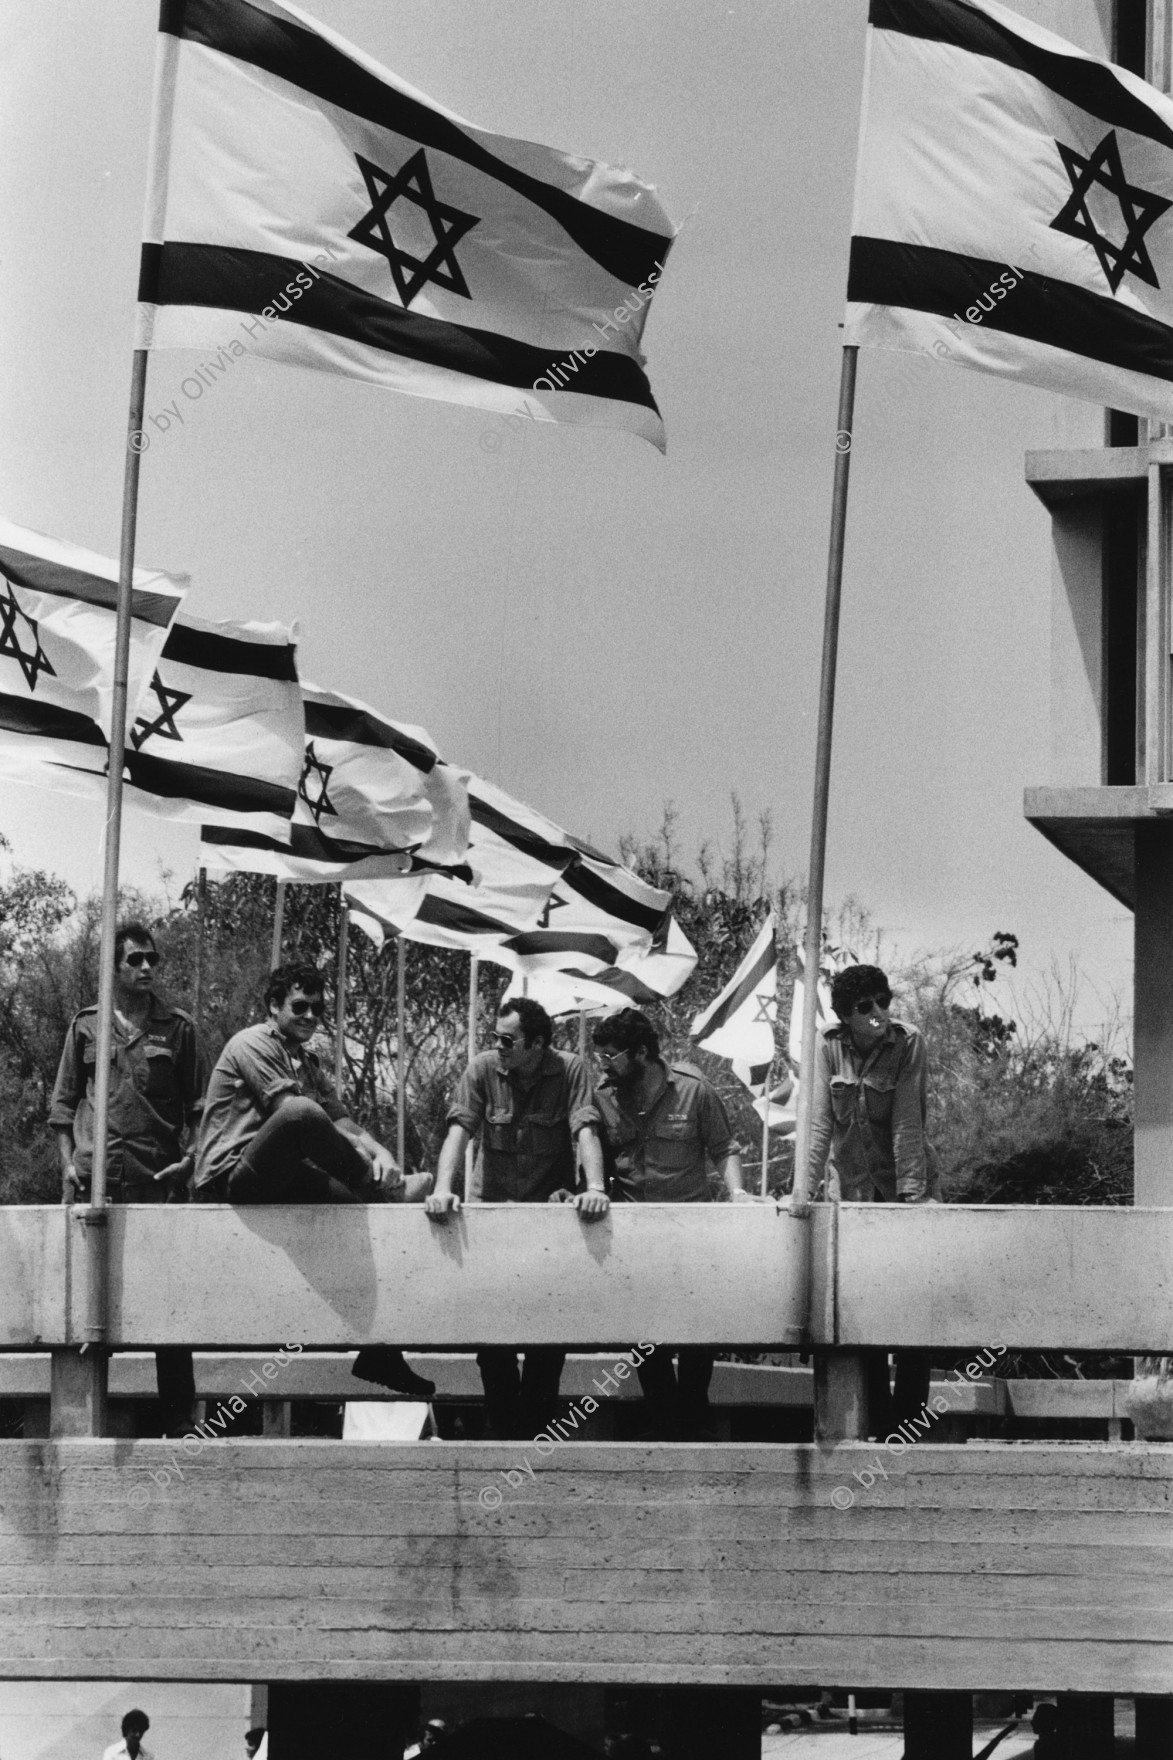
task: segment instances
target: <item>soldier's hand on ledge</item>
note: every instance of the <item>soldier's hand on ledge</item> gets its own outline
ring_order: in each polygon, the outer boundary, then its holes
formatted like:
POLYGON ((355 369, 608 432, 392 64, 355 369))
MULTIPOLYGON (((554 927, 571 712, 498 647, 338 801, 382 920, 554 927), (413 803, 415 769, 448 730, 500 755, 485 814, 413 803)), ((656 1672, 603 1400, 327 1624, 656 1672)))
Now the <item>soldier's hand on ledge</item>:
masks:
POLYGON ((586 1221, 597 1221, 609 1212, 609 1198, 605 1191, 594 1188, 590 1188, 573 1198, 573 1203, 581 1218, 586 1221))
POLYGON ((755 1202, 755 1195, 751 1193, 743 1188, 739 1188, 731 1193, 731 1201, 735 1203, 755 1202))
POLYGON ((461 1198, 455 1192, 440 1192, 429 1195, 424 1202, 425 1213, 433 1220, 443 1224, 447 1222, 449 1214, 457 1214, 461 1207, 461 1198))
POLYGON ((71 1163, 62 1173, 62 1203, 67 1204, 74 1204, 81 1201, 82 1181, 71 1163))
POLYGON ((573 1203, 574 1199, 574 1193, 567 1188, 559 1188, 549 1196, 548 1203, 555 1204, 562 1204, 573 1203))

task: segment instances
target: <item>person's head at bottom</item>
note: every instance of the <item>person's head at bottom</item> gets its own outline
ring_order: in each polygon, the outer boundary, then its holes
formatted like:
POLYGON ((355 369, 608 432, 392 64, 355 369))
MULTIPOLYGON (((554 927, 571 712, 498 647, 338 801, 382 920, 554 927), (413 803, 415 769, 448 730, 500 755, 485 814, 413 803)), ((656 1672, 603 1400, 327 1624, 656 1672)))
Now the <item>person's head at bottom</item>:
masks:
POLYGON ((553 1024, 545 1009, 533 999, 522 997, 505 999, 499 1006, 493 1039, 498 1068, 503 1075, 516 1074, 524 1078, 534 1075, 548 1052, 553 1036, 553 1024))
POLYGON ((323 977, 311 963, 294 961, 277 967, 269 974, 264 997, 270 1021, 287 1045, 293 1048, 305 1046, 317 1030, 325 1012, 323 977))
POLYGON ((248 1760, 254 1760, 266 1733, 264 1727, 256 1727, 247 1731, 244 1738, 248 1760))
POLYGON ((128 1753, 132 1760, 138 1755, 146 1732, 150 1726, 149 1718, 143 1710, 135 1708, 127 1712, 121 1721, 121 1730, 128 1753))
POLYGON ((428 1721, 424 1728, 420 1745, 422 1753, 437 1748, 447 1733, 447 1726, 443 1719, 433 1718, 428 1721))
POLYGON ((831 986, 832 1007, 842 1023, 847 1026, 857 1047, 865 1052, 888 1032, 892 994, 887 976, 879 967, 867 965, 853 965, 834 975, 831 986))

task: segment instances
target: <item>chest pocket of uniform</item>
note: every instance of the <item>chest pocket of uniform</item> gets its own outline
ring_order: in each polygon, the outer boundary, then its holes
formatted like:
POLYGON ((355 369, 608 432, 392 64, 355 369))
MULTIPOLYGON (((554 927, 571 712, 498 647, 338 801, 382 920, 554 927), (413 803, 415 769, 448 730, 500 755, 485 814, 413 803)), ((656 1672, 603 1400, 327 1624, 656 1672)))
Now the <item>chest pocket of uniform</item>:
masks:
POLYGON ((856 1081, 840 1078, 832 1078, 830 1086, 832 1106, 836 1123, 840 1125, 846 1125, 852 1120, 859 1086, 856 1081))
POLYGON ((488 1110, 485 1117, 484 1133, 486 1145, 491 1150, 502 1153, 514 1153, 516 1144, 516 1131, 512 1121, 511 1109, 488 1110))
POLYGON ((178 1098, 178 1077, 174 1055, 168 1047, 161 1045, 146 1045, 145 1056, 136 1071, 136 1084, 141 1092, 153 1100, 172 1100, 178 1098))
POLYGON ((868 1075, 863 1078, 862 1086, 868 1118, 871 1123, 888 1125, 891 1121, 895 1083, 891 1077, 868 1075))
POLYGON ((568 1139, 568 1127, 566 1121, 549 1115, 531 1114, 516 1127, 519 1149, 538 1155, 554 1155, 567 1146, 568 1139))
POLYGON ((649 1135, 654 1141, 654 1155, 661 1168, 668 1170, 681 1169, 691 1164, 695 1157, 696 1149, 688 1120, 659 1119, 655 1122, 649 1135))

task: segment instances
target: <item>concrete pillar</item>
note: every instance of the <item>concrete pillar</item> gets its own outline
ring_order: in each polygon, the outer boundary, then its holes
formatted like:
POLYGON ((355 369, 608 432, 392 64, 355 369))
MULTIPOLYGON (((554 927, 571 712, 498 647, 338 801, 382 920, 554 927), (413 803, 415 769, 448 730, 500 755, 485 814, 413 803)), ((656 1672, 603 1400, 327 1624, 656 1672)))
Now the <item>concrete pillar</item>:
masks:
POLYGON ((84 1352, 76 1348, 53 1350, 51 1354, 50 1433, 52 1437, 97 1437, 105 1434, 107 1426, 107 1380, 108 1352, 100 1347, 91 1347, 84 1352))
POLYGON ((866 1357, 862 1352, 833 1349, 818 1349, 813 1352, 814 1437, 817 1443, 867 1439, 869 1434, 868 1422, 866 1357))
POLYGON ((712 1760, 716 1754, 723 1760, 761 1760, 761 1693, 754 1689, 711 1687, 676 1687, 666 1691, 665 1760, 712 1760))
POLYGON ((1136 1740, 1135 1750, 1136 1760, 1173 1760, 1173 1698, 1162 1696, 1139 1696, 1135 1700, 1136 1740))
POLYGON ((349 1753, 367 1760, 402 1760, 405 1746, 413 1739, 420 1712, 420 1689, 416 1684, 356 1682, 271 1682, 268 1693, 269 1760, 321 1760, 326 1754, 349 1753))
POLYGON ((973 1760, 973 1698, 971 1693, 948 1691, 918 1691, 903 1692, 904 1760, 973 1760))
POLYGON ((1135 1203, 1140 1206, 1173 1207, 1173 823, 1141 821, 1136 826, 1136 904, 1134 924, 1135 1203))

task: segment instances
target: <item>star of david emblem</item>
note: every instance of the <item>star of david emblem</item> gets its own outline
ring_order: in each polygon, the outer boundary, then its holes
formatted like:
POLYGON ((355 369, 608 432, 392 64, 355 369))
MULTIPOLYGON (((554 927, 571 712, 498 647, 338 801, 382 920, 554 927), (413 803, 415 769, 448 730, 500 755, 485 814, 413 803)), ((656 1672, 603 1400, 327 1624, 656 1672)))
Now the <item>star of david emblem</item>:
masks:
POLYGON ((1058 216, 1050 224, 1051 229, 1092 244, 1113 295, 1128 272, 1155 289, 1160 285, 1144 240, 1145 233, 1173 204, 1170 200, 1129 184, 1125 174, 1114 129, 1099 144, 1088 159, 1056 140, 1056 144, 1072 186, 1072 194, 1058 216), (1089 198, 1097 186, 1115 198, 1126 232, 1121 246, 1099 229, 1089 207, 1089 198))
POLYGON ((323 816, 338 817, 337 811, 329 799, 328 786, 334 767, 324 763, 318 758, 312 740, 306 744, 304 765, 297 792, 309 809, 316 826, 320 827, 323 816))
POLYGON ((550 917, 552 912, 567 907, 568 901, 564 899, 551 894, 537 923, 537 928, 550 928, 550 917))
POLYGON ((423 147, 394 174, 387 173, 360 155, 355 154, 371 203, 370 210, 347 235, 386 259, 399 297, 405 309, 429 281, 467 299, 473 298, 454 254, 456 245, 480 220, 436 199, 423 147), (401 209, 397 219, 400 243, 392 237, 388 212, 400 199, 422 211, 434 235, 423 257, 413 255, 404 244, 419 242, 424 229, 415 217, 401 209))
POLYGON ((770 1025, 774 1024, 776 1017, 776 1000, 764 995, 759 995, 757 999, 758 1005, 757 1011, 754 1017, 754 1023, 763 1022, 770 1025))
POLYGON ((42 671, 52 677, 56 674, 39 640, 38 623, 24 612, 14 596, 12 583, 7 576, 0 574, 7 590, 6 596, 0 598, 0 656, 14 658, 18 663, 30 692, 35 692, 38 678, 42 671), (22 624, 28 630, 31 646, 21 644, 22 624))
POLYGON ((154 692, 159 711, 152 721, 143 713, 136 720, 130 732, 131 743, 137 752, 151 736, 182 742, 183 737, 175 722, 175 716, 191 699, 191 694, 178 691, 164 685, 157 671, 152 678, 150 689, 154 692))

